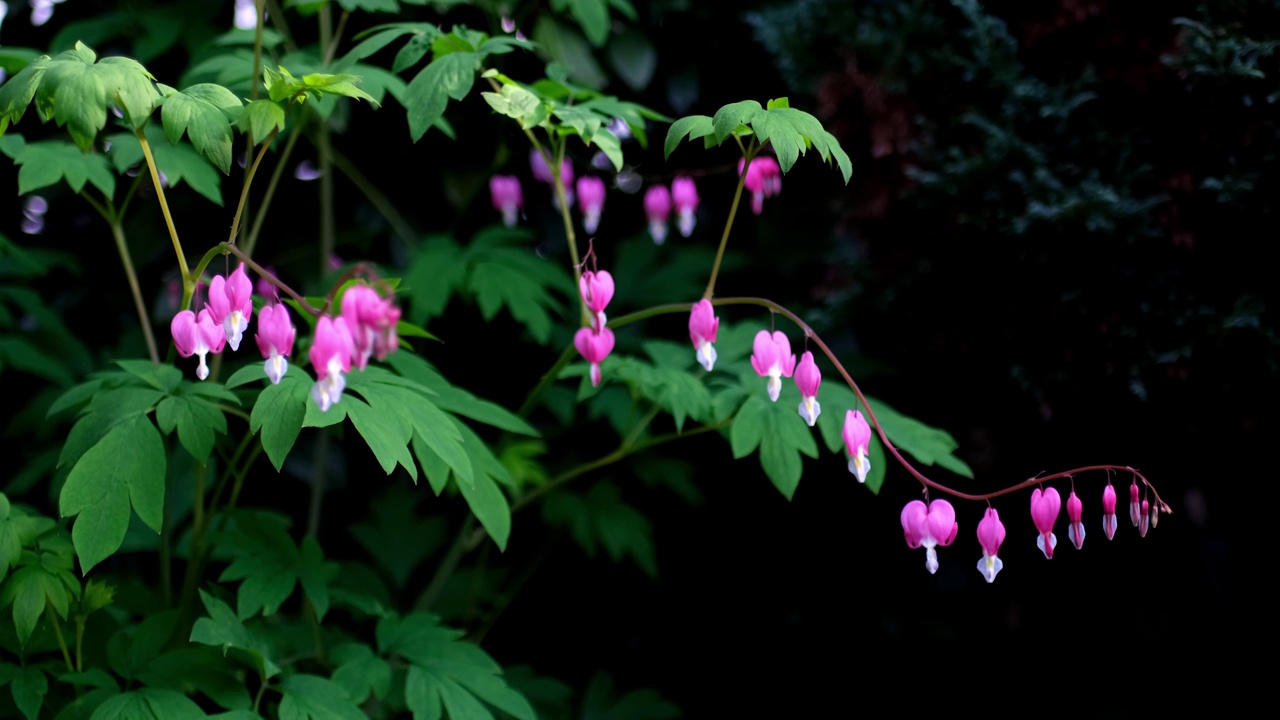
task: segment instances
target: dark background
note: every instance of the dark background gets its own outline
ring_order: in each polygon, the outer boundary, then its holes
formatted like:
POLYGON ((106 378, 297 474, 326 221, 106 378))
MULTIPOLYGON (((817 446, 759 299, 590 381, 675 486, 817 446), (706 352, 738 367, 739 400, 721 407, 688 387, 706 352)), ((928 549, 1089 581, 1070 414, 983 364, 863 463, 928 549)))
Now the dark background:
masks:
MULTIPOLYGON (((1142 540, 1125 519, 1128 477, 1116 477, 1122 527, 1110 543, 1100 529, 1101 473, 1078 477, 1088 536, 1082 552, 1070 547, 1062 519, 1053 561, 1038 553, 1025 491, 995 501, 1008 532, 1000 577, 990 586, 975 571, 980 505, 956 503, 961 532, 933 577, 903 541, 897 514, 919 489, 901 468, 891 467, 879 498, 867 493, 833 457, 810 462, 792 503, 770 486, 754 459, 734 461, 724 440, 704 437, 678 445, 706 501, 697 506, 631 484, 623 494, 653 520, 660 576, 651 581, 631 564, 589 559, 565 537, 555 541, 532 514, 517 516, 507 561, 516 568, 553 540, 536 573, 484 640, 502 664, 527 663, 580 689, 599 668, 612 672, 621 689, 652 686, 693 716, 849 714, 875 700, 932 704, 922 689, 955 690, 946 702, 1027 711, 1002 689, 1022 683, 1062 695, 1074 715, 1129 716, 1214 696, 1229 704, 1241 700, 1248 675, 1238 652, 1273 633, 1259 589, 1270 565, 1248 553, 1267 530, 1276 376, 1275 287, 1262 247, 1275 241, 1277 118, 1280 10, 1275 2, 1162 3, 1158 6, 1090 0, 962 4, 898 1, 851 3, 832 0, 788 3, 637 3, 641 20, 625 25, 657 44, 657 70, 643 89, 612 80, 606 90, 671 115, 710 114, 727 102, 783 96, 822 119, 854 161, 849 185, 812 156, 802 158, 760 217, 740 214, 731 243, 739 267, 722 275, 718 295, 764 295, 795 308, 847 359, 865 390, 956 436, 977 480, 935 475, 960 490, 985 493, 1042 473, 1105 462, 1139 467, 1174 509, 1142 540)), ((489 173, 509 170, 525 178, 529 222, 552 233, 543 250, 559 254, 553 215, 536 207, 522 137, 472 98, 448 111, 459 140, 433 135, 411 146, 397 105, 354 115, 340 142, 420 230, 466 233, 492 220, 482 189, 489 173)), ((112 268, 56 299, 85 341, 142 351, 139 342, 78 314, 107 301, 125 329, 133 319, 108 242, 79 243, 80 234, 102 231, 67 195, 44 233, 53 246, 75 250, 84 268, 112 268)), ((478 313, 457 305, 433 330, 447 341, 428 355, 459 385, 512 406, 555 356, 478 363, 471 348, 515 326, 476 330, 478 313)), ((694 172, 704 199, 693 242, 714 244, 731 195, 733 151, 683 147, 663 163, 657 124, 648 151, 628 144, 628 160, 649 182, 694 172)), ((339 181, 339 256, 403 262, 404 250, 350 187, 339 181)), ((313 211, 282 215, 259 255, 289 279, 313 276, 313 211)), ((336 491, 327 552, 341 556, 346 508, 391 483, 350 449, 351 482, 336 491)), ((167 240, 140 232, 134 255, 150 287, 166 281, 167 240)), ((643 229, 639 197, 613 194, 603 227, 643 229)), ((223 228, 182 207, 192 246, 219 241, 223 228)), ((15 36, 21 19, 13 2, 2 35, 6 43, 42 46, 41 35, 15 36)), ((299 184, 277 207, 307 208, 315 190, 299 184)), ((303 489, 291 481, 250 499, 269 503, 303 489)), ((17 204, 6 203, 3 232, 19 237, 17 204)), ((538 60, 511 57, 507 73, 537 72, 538 60)), ((596 249, 621 282, 626 273, 603 242, 596 249)), ((59 5, 56 17, 92 13, 94 3, 59 5)), ((646 328, 683 341, 682 320, 646 328)), ((479 28, 489 21, 464 9, 451 17, 479 28)))

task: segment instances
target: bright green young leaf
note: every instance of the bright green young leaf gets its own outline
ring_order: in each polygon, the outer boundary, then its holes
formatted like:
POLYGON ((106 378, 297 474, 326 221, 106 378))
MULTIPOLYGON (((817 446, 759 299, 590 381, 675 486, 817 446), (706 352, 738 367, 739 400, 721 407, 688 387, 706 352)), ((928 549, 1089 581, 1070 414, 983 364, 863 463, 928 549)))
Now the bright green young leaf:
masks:
POLYGON ((441 626, 435 615, 416 613, 402 619, 383 619, 378 623, 377 636, 380 653, 398 655, 412 662, 405 686, 405 700, 416 717, 441 717, 441 707, 452 718, 493 717, 480 700, 521 720, 536 720, 536 715, 526 699, 507 685, 500 675, 502 668, 478 646, 460 640, 461 631, 441 626))
POLYGON ((225 174, 229 173, 232 151, 232 123, 236 122, 243 110, 243 104, 237 96, 223 86, 211 83, 200 83, 179 91, 173 91, 162 99, 162 121, 166 137, 170 145, 177 147, 185 132, 196 149, 225 174))
POLYGON ((246 105, 240 116, 238 124, 241 131, 250 133, 255 143, 259 144, 269 137, 273 131, 277 132, 285 130, 285 111, 276 101, 265 99, 253 100, 246 105))
POLYGON ((342 686, 322 677, 304 674, 296 674, 285 678, 281 688, 283 695, 279 708, 279 720, 366 720, 367 716, 355 704, 342 686))
POLYGON ((161 688, 143 688, 138 690, 114 696, 106 700, 94 711, 91 720, 202 720, 207 717, 197 704, 181 693, 173 690, 161 688))
POLYGON ((686 136, 691 140, 706 137, 714 137, 714 127, 712 118, 704 115, 693 115, 676 120, 669 129, 664 146, 664 157, 668 158, 674 150, 686 136))
POLYGON ((713 131, 717 144, 721 143, 732 134, 741 132, 740 128, 750 123, 753 117, 764 109, 757 101, 747 100, 728 104, 720 108, 712 119, 713 131))
POLYGON ((575 542, 591 557, 596 556, 601 546, 615 563, 629 555, 649 577, 657 577, 657 568, 652 536, 652 527, 647 517, 623 501, 616 485, 606 480, 593 486, 587 493, 581 495, 562 490, 549 496, 543 506, 543 517, 549 525, 568 529, 575 542))
POLYGON ((333 683, 344 689, 348 697, 355 703, 361 704, 372 694, 380 700, 386 697, 391 688, 391 669, 386 661, 376 656, 368 646, 357 643, 344 643, 333 648, 329 654, 329 661, 336 666, 332 677, 333 683))
MULTIPOLYGON (((261 432, 261 442, 273 466, 280 472, 284 461, 300 433, 306 413, 310 396, 310 378, 302 371, 292 365, 279 384, 269 384, 264 387, 253 407, 250 417, 250 432, 261 432)), ((261 368, 255 365, 250 368, 256 373, 261 373, 261 368)))
MULTIPOLYGON (((222 205, 220 186, 221 179, 215 168, 188 145, 170 145, 163 132, 154 125, 148 125, 145 132, 158 169, 164 174, 169 187, 174 187, 180 182, 185 182, 193 189, 216 204, 222 205)), ((129 168, 144 162, 144 154, 136 135, 122 133, 108 137, 112 148, 107 152, 118 172, 124 173, 129 168)))
POLYGON ((34 59, 0 86, 0 136, 4 133, 10 123, 17 123, 22 117, 33 98, 51 59, 44 54, 34 59))
POLYGON ((539 97, 525 88, 512 84, 503 84, 499 93, 487 92, 480 93, 486 102, 498 113, 520 121, 523 128, 531 128, 537 126, 545 116, 545 110, 539 97))
POLYGON ((406 34, 422 37, 429 47, 441 35, 438 26, 426 23, 394 23, 374 27, 355 36, 362 40, 335 64, 337 69, 346 69, 356 62, 374 54, 406 34))
POLYGON ((227 604, 200 589, 200 596, 209 616, 197 619, 191 632, 190 641, 221 648, 224 654, 229 650, 236 649, 244 652, 246 657, 263 678, 269 678, 280 673, 279 667, 269 658, 266 644, 247 629, 227 604))
POLYGON ((135 130, 144 126, 160 97, 151 74, 137 61, 122 57, 109 57, 98 60, 93 51, 78 41, 76 47, 51 58, 46 65, 35 94, 35 104, 43 120, 54 119, 58 125, 67 127, 76 145, 86 152, 92 148, 97 134, 105 125, 108 108, 114 105, 124 113, 126 123, 135 130))
POLYGON ((141 520, 158 533, 162 522, 166 460, 163 441, 155 426, 145 416, 136 415, 115 425, 99 442, 87 450, 72 469, 60 493, 59 510, 62 517, 77 515, 72 532, 73 542, 84 573, 118 549, 128 528, 131 506, 141 520))
POLYGON ((107 197, 113 197, 115 186, 115 176, 106 158, 100 154, 92 152, 83 152, 73 144, 58 140, 26 143, 14 163, 20 167, 18 175, 18 190, 21 195, 41 188, 54 185, 63 179, 76 194, 82 191, 86 183, 91 183, 107 197))

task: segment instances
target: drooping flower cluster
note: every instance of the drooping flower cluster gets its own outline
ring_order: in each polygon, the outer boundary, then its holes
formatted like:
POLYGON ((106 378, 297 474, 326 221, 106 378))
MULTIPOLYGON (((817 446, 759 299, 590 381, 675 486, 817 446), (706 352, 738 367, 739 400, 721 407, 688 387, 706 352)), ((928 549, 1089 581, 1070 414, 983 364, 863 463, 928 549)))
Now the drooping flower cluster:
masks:
MULTIPOLYGON (((253 312, 252 298, 253 286, 246 273, 243 262, 228 277, 217 276, 210 282, 205 306, 197 313, 184 309, 175 314, 171 322, 171 334, 180 357, 199 356, 196 376, 203 381, 210 373, 206 360, 209 353, 218 354, 229 345, 233 351, 237 351, 249 326, 253 312)), ((255 339, 266 362, 266 374, 277 384, 287 369, 287 356, 291 353, 294 332, 291 320, 283 305, 265 305, 259 316, 259 332, 255 339)))
POLYGON ((371 356, 383 360, 400 345, 397 330, 401 312, 389 298, 384 298, 372 287, 362 284, 350 286, 343 294, 340 315, 336 317, 322 315, 317 322, 315 333, 309 353, 309 359, 317 375, 317 381, 312 390, 312 397, 323 412, 340 401, 346 385, 346 375, 350 373, 353 365, 358 370, 365 370, 371 356))
MULTIPOLYGON (((765 155, 753 158, 746 170, 746 174, 743 182, 745 189, 752 193, 752 209, 754 214, 758 215, 762 213, 764 199, 778 194, 781 189, 781 169, 775 158, 765 155)), ((741 176, 746 163, 745 158, 739 161, 738 171, 741 176)))
POLYGON ((592 314, 591 325, 580 328, 575 334, 574 345, 581 355, 590 365, 589 375, 593 387, 599 385, 602 376, 600 365, 611 352, 614 346, 614 336, 612 331, 606 327, 607 320, 605 310, 614 293, 614 281, 609 271, 584 271, 579 280, 579 288, 584 304, 592 314))
POLYGON ((692 178, 682 176, 673 179, 670 189, 663 185, 653 185, 646 192, 644 199, 644 206, 649 225, 650 234, 655 244, 662 245, 667 237, 669 217, 673 207, 677 214, 677 227, 683 237, 690 237, 696 224, 696 212, 700 201, 695 182, 692 178))

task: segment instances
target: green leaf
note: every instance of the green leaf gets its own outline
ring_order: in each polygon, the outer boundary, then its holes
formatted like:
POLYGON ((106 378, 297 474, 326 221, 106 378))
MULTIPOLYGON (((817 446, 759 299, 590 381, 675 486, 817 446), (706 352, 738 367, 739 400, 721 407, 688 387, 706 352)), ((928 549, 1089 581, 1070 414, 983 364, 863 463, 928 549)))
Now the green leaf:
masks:
POLYGON ((159 655, 172 634, 177 620, 177 610, 163 612, 147 617, 135 627, 123 628, 113 636, 108 645, 108 657, 112 670, 127 679, 132 679, 159 655))
POLYGON ((268 679, 281 671, 270 659, 266 650, 266 644, 248 630, 225 603, 200 589, 200 596, 209 616, 197 619, 191 632, 190 641, 222 648, 224 654, 231 649, 242 650, 261 676, 268 679))
POLYGON ((376 656, 368 646, 356 643, 344 643, 333 648, 329 655, 330 662, 336 666, 332 679, 335 684, 343 688, 350 699, 357 704, 362 703, 372 694, 380 700, 385 698, 390 691, 391 683, 391 669, 386 661, 376 656))
POLYGON ((529 128, 536 127, 546 115, 546 110, 541 99, 536 95, 523 87, 512 84, 504 84, 498 93, 488 92, 480 93, 486 101, 497 113, 519 120, 523 128, 529 128))
POLYGON ((408 42, 397 52, 392 65, 392 73, 399 73, 415 65, 430 51, 432 44, 438 35, 422 34, 412 36, 408 42))
POLYGON ((450 97, 457 101, 467 96, 476 80, 476 71, 480 69, 480 54, 472 52, 453 52, 442 57, 438 55, 413 78, 405 92, 405 109, 409 114, 409 136, 416 142, 422 139, 423 134, 443 116, 450 97))
POLYGON ((36 107, 43 119, 53 118, 59 126, 66 126, 76 145, 86 152, 91 149, 97 134, 105 125, 108 107, 115 105, 124 113, 126 123, 135 130, 144 126, 160 97, 151 74, 137 61, 122 57, 108 57, 98 61, 92 50, 77 41, 76 47, 54 57, 48 62, 35 94, 36 107))
POLYGON ((511 528, 511 511, 506 497, 489 474, 485 472, 476 472, 473 483, 458 482, 457 486, 474 514, 489 535, 501 550, 505 550, 511 528))
POLYGON ((417 717, 440 717, 441 704, 451 719, 478 717, 491 718, 491 712, 477 701, 482 701, 521 720, 536 720, 536 715, 526 699, 507 685, 500 675, 502 669, 479 647, 460 640, 462 632, 439 625, 437 616, 416 613, 402 619, 382 619, 377 626, 378 645, 383 654, 395 653, 412 662, 405 684, 405 701, 417 717))
POLYGON ((408 290, 411 313, 409 317, 418 324, 425 325, 430 319, 441 316, 453 292, 466 288, 467 265, 465 251, 447 236, 434 236, 426 239, 417 250, 408 270, 404 276, 404 283, 408 290))
POLYGON ((549 340, 552 327, 551 313, 562 314, 562 306, 548 290, 553 287, 561 289, 569 282, 559 268, 540 258, 530 250, 518 250, 511 247, 478 252, 473 249, 468 288, 473 294, 485 320, 491 321, 503 307, 507 308, 515 319, 525 326, 535 341, 545 345, 549 340))
MULTIPOLYGON (((18 123, 34 96, 51 59, 46 55, 41 55, 32 60, 0 87, 0 134, 2 134, 10 123, 18 123)), ((8 72, 13 69, 7 67, 8 72)))
POLYGON ((38 716, 48 690, 48 680, 44 672, 33 666, 28 666, 17 670, 11 680, 11 690, 14 703, 28 720, 36 720, 38 716))
POLYGON ((310 378, 295 366, 291 366, 279 384, 270 384, 263 388, 256 401, 250 415, 250 431, 256 433, 260 431, 262 445, 274 467, 280 472, 284 461, 300 433, 306 413, 310 394, 310 378))
POLYGON ((62 517, 77 515, 72 532, 73 542, 84 573, 117 550, 123 541, 129 522, 130 505, 143 522, 159 534, 162 522, 166 460, 163 440, 153 424, 140 414, 117 424, 97 443, 87 450, 72 469, 60 493, 59 510, 62 517))
POLYGON ((555 62, 571 69, 571 73, 576 80, 590 87, 597 88, 603 87, 609 79, 596 60, 591 46, 582 35, 570 26, 560 22, 548 14, 541 14, 535 22, 531 36, 534 42, 548 54, 555 62))
POLYGON ((146 360, 126 360, 115 360, 115 364, 132 376, 137 378, 157 390, 168 393, 174 390, 182 383, 183 379, 181 371, 170 365, 158 365, 146 360))
POLYGON ((664 145, 664 158, 669 158, 674 150, 686 136, 691 140, 709 136, 714 137, 714 126, 712 118, 704 115, 694 115, 679 119, 670 126, 664 145))
POLYGON ((20 166, 18 175, 18 190, 21 195, 41 188, 53 185, 64 179, 74 192, 80 193, 86 183, 91 183, 109 198, 114 195, 115 177, 106 158, 98 153, 83 152, 74 145, 63 141, 51 140, 26 144, 14 163, 20 166))
POLYGON ((543 504, 543 517, 549 525, 568 529, 575 542, 591 557, 595 557, 601 545, 615 564, 629 555, 649 577, 657 577, 657 568, 652 537, 652 527, 647 517, 623 501, 616 485, 606 481, 595 484, 587 493, 580 495, 565 491, 553 493, 543 504))
POLYGON ((4 580, 10 569, 17 566, 21 557, 23 546, 34 539, 35 522, 20 511, 13 509, 5 493, 0 493, 0 583, 4 580))
POLYGON ((784 395, 776 402, 768 402, 756 394, 749 397, 739 410, 730 431, 731 446, 736 460, 744 457, 759 448, 761 466, 774 484, 790 501, 801 478, 802 468, 800 453, 813 457, 817 457, 817 447, 806 425, 793 409, 798 403, 799 398, 793 387, 784 386, 784 395))
POLYGON ((521 418, 496 404, 479 398, 468 392, 451 384, 420 356, 409 352, 397 352, 388 356, 388 363, 401 375, 436 393, 432 399, 441 410, 463 416, 510 432, 538 437, 538 431, 521 418))
POLYGON ((72 599, 80 597, 81 589, 79 582, 69 571, 73 566, 69 545, 65 539, 65 531, 59 528, 49 530, 36 541, 40 546, 39 554, 26 552, 22 567, 10 574, 0 589, 0 607, 12 604, 12 615, 19 643, 25 645, 48 606, 62 618, 66 619, 72 599))
POLYGON ((238 119, 243 110, 243 103, 234 93, 219 84, 201 83, 173 93, 162 99, 162 121, 166 137, 170 145, 177 147, 185 132, 197 150, 225 174, 229 173, 232 151, 232 123, 238 119))
POLYGON ((285 111, 276 101, 265 99, 253 100, 246 105, 240 116, 238 125, 242 132, 248 132, 254 140, 255 144, 260 144, 275 131, 283 131, 285 127, 285 111))
POLYGON ((399 463, 416 481, 417 469, 409 452, 408 445, 412 435, 412 427, 401 420, 401 416, 383 409, 376 410, 358 398, 349 398, 342 404, 348 416, 375 456, 386 473, 390 474, 399 463))
POLYGON ((139 690, 117 695, 106 700, 94 711, 91 720, 202 720, 207 717, 198 705, 179 692, 173 690, 160 688, 143 688, 139 690))
POLYGON ((373 559, 387 569, 396 587, 404 587, 414 569, 443 544, 445 528, 444 518, 437 516, 421 518, 416 513, 417 496, 405 486, 397 483, 373 501, 371 522, 351 526, 350 532, 373 559), (405 542, 405 538, 413 538, 414 542, 405 542))
POLYGON ((244 682, 242 669, 222 656, 215 648, 200 646, 187 646, 154 657, 137 671, 137 681, 149 687, 167 688, 181 692, 188 692, 193 688, 204 694, 220 707, 234 711, 238 710, 247 711, 252 707, 252 700, 244 682))
POLYGON ((206 464, 212 453, 216 434, 226 434, 227 428, 226 419, 222 411, 206 400, 198 397, 187 397, 172 396, 162 399, 156 409, 156 420, 162 432, 169 433, 176 427, 181 444, 200 466, 206 464))
POLYGON ((763 112, 763 108, 757 101, 747 100, 728 104, 720 108, 712 119, 713 130, 717 145, 733 134, 741 132, 740 128, 750 123, 757 113, 763 112))
POLYGON ((286 678, 281 687, 283 695, 279 708, 279 720, 366 720, 366 716, 352 701, 342 686, 324 678, 305 674, 295 674, 286 678))
POLYGON ((647 688, 634 690, 620 697, 615 697, 614 682, 608 674, 599 671, 593 678, 587 689, 583 699, 582 718, 586 719, 619 720, 670 720, 682 716, 679 708, 661 697, 657 691, 647 688))
POLYGON ((609 17, 607 0, 568 0, 571 12, 582 28, 587 39, 596 47, 602 46, 609 37, 609 17))

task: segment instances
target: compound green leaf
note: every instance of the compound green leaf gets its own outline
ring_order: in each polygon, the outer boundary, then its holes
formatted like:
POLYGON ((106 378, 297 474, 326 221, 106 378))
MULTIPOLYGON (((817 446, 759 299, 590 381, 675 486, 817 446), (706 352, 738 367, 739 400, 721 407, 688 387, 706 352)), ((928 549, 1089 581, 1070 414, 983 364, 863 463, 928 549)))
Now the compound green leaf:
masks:
POLYGON ((757 101, 747 100, 728 104, 720 108, 712 119, 713 132, 717 144, 721 143, 732 134, 739 132, 739 128, 750 123, 757 113, 763 112, 763 108, 757 101))
POLYGON ((85 452, 70 472, 60 494, 59 507, 61 517, 77 515, 71 535, 84 573, 120 548, 129 523, 129 510, 131 505, 141 520, 158 533, 162 523, 166 459, 163 441, 155 426, 143 415, 135 415, 117 424, 99 441, 85 452))
POLYGON ((100 154, 92 152, 83 152, 73 144, 56 140, 26 143, 21 153, 14 161, 19 166, 18 187, 20 194, 25 194, 41 188, 53 185, 64 179, 72 190, 77 193, 82 191, 86 183, 91 183, 109 198, 114 194, 115 176, 106 158, 100 154))
POLYGON ((201 600, 210 616, 197 619, 191 632, 190 641, 221 648, 225 655, 228 650, 236 649, 244 652, 247 658, 264 678, 269 678, 279 674, 280 670, 270 659, 264 643, 247 629, 227 604, 200 589, 201 600))
POLYGON ((253 100, 246 105, 240 116, 238 125, 242 132, 249 132, 255 143, 259 144, 274 132, 284 131, 285 125, 285 111, 276 101, 265 99, 253 100))
POLYGON ((415 143, 442 117, 449 98, 460 100, 467 95, 473 85, 476 73, 479 68, 481 57, 478 53, 461 51, 438 56, 414 77, 406 90, 406 106, 411 137, 415 143))
POLYGON ((356 703, 362 703, 372 694, 381 700, 390 692, 391 682, 391 669, 386 661, 376 656, 368 646, 357 643, 344 643, 333 648, 329 655, 329 659, 336 667, 332 677, 333 682, 343 688, 350 699, 356 703))
POLYGON ((664 157, 668 158, 674 150, 686 136, 691 140, 709 136, 714 137, 714 126, 712 118, 704 115, 693 115, 676 120, 670 127, 664 145, 664 157))
POLYGON ((543 515, 548 524, 568 529, 575 542, 591 557, 595 557, 601 546, 616 564, 629 555, 649 577, 657 577, 657 568, 652 535, 652 527, 647 517, 623 501, 616 485, 607 481, 596 483, 586 494, 578 494, 562 490, 551 495, 543 505, 543 515))
POLYGON ((172 431, 176 425, 180 443, 200 465, 206 464, 212 453, 216 434, 225 434, 227 430, 226 419, 222 411, 206 400, 197 396, 170 396, 161 400, 156 409, 156 418, 161 430, 167 433, 172 431))
POLYGON ((18 122, 31 102, 41 81, 50 59, 48 55, 41 55, 32 60, 0 87, 0 134, 2 134, 9 124, 18 122))
POLYGON ((143 688, 136 691, 116 695, 103 702, 93 713, 89 720, 202 720, 207 717, 198 705, 181 693, 173 690, 161 688, 143 688))
MULTIPOLYGON (((169 188, 183 181, 194 190, 218 205, 222 204, 220 189, 221 178, 213 167, 188 145, 170 145, 161 130, 153 125, 148 125, 145 131, 157 168, 164 175, 169 188)), ((137 137, 129 132, 109 136, 110 148, 108 154, 119 172, 123 173, 131 167, 144 162, 144 154, 137 137)))
POLYGON ((585 36, 594 46, 599 47, 603 46, 609 36, 609 23, 608 0, 568 0, 571 12, 582 28, 585 36))
POLYGON ((310 392, 310 378, 292 365, 279 384, 266 385, 258 397, 250 414, 250 432, 261 432, 261 442, 273 466, 279 471, 300 433, 306 413, 310 392))

